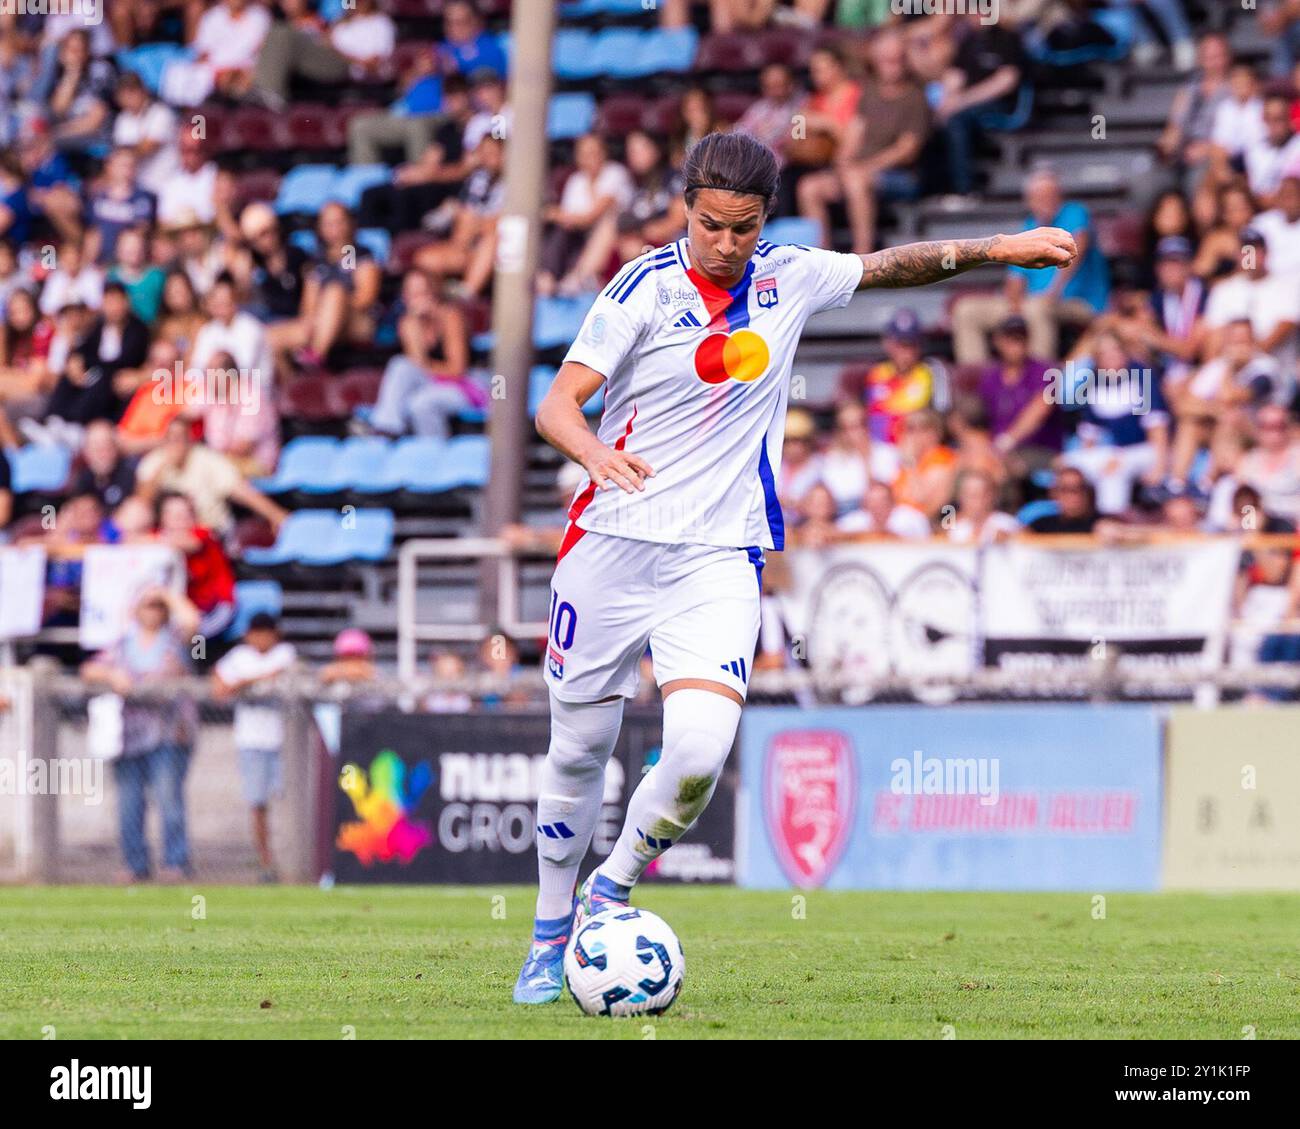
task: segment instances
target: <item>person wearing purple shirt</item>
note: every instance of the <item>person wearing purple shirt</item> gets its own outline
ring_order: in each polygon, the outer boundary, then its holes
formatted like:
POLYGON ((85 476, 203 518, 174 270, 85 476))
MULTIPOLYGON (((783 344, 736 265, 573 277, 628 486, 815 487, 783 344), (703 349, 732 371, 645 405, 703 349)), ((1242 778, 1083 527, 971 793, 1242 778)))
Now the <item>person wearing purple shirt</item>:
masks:
POLYGON ((1003 456, 1017 455, 1025 470, 1032 471, 1046 466, 1062 450, 1064 431, 1061 416, 1047 394, 1049 384, 1045 376, 1049 368, 1043 361, 1030 358, 1028 351, 1028 326, 1023 318, 1011 315, 994 330, 993 345, 999 360, 984 371, 978 384, 978 394, 987 405, 994 444, 1003 456))

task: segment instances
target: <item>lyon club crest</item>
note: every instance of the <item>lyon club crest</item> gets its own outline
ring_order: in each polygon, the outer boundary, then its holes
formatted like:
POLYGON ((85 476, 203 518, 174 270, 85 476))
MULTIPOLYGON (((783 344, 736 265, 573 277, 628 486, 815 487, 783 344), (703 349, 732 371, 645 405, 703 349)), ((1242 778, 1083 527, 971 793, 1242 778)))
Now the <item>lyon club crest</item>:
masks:
POLYGON ((779 300, 776 277, 772 276, 758 281, 755 285, 757 300, 760 307, 767 308, 775 306, 779 300))
POLYGON ((855 793, 854 757, 851 742, 844 733, 833 730, 797 730, 784 732, 773 738, 767 749, 764 771, 764 804, 768 830, 783 871, 793 883, 804 888, 821 886, 842 856, 852 829, 855 793))

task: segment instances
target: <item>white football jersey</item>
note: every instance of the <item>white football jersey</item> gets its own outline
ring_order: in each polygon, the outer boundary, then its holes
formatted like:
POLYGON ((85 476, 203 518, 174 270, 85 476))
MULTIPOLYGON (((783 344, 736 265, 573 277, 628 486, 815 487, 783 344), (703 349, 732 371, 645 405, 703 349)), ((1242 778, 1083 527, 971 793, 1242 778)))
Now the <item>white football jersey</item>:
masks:
POLYGON ((782 549, 785 534, 777 489, 792 362, 805 321, 816 312, 846 306, 861 279, 863 267, 858 255, 760 241, 741 281, 729 291, 719 288, 690 267, 686 238, 642 255, 625 266, 594 302, 565 360, 585 364, 606 377, 605 402, 597 437, 606 445, 640 455, 654 470, 643 491, 630 494, 618 487, 598 490, 585 475, 569 509, 569 519, 580 529, 663 543, 782 549))

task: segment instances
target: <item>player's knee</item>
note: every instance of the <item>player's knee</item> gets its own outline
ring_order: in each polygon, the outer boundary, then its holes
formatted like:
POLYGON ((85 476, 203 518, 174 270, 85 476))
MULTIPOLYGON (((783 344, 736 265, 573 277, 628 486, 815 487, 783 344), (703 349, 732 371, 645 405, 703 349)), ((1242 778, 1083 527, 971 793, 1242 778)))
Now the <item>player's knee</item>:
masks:
POLYGON ((561 777, 581 777, 603 773, 605 765, 617 739, 623 713, 623 699, 587 704, 564 703, 552 697, 551 736, 546 763, 546 770, 561 777))

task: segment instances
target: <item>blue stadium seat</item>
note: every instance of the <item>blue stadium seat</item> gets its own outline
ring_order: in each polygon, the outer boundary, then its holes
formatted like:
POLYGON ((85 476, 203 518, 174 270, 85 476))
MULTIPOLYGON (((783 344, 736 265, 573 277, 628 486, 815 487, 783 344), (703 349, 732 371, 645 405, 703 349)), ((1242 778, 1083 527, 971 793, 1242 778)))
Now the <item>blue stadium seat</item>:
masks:
POLYGON ((619 16, 642 15, 647 11, 645 0, 565 0, 560 11, 561 20, 575 19, 598 15, 619 16))
POLYGON ((147 43, 135 47, 118 51, 115 57, 119 71, 127 71, 137 74, 152 93, 157 95, 165 69, 171 62, 179 60, 193 60, 194 52, 178 44, 166 43, 147 43))
POLYGON ((549 140, 570 140, 590 131, 596 116, 596 104, 593 94, 584 91, 554 94, 548 103, 547 136, 549 140))
POLYGON ((598 72, 593 64, 593 36, 584 30, 567 28, 562 28, 554 35, 552 67, 554 73, 559 79, 576 80, 594 77, 598 72))
POLYGON ((357 436, 346 439, 341 443, 336 457, 328 471, 318 482, 302 487, 306 493, 328 493, 358 489, 382 475, 393 441, 380 436, 357 436))
POLYGON ((236 617, 223 637, 233 639, 242 637, 247 631, 249 622, 254 614, 265 612, 279 618, 283 609, 283 592, 279 583, 272 580, 245 580, 235 582, 236 617))
POLYGON ((595 298, 595 294, 571 298, 562 297, 540 298, 536 303, 534 315, 534 344, 538 349, 554 348, 568 345, 577 337, 587 312, 595 298))
POLYGON ((820 238, 819 226, 815 221, 801 217, 790 216, 777 218, 768 222, 761 233, 762 238, 774 244, 793 244, 810 247, 818 246, 820 238))
POLYGON ((319 248, 319 241, 315 231, 309 228, 303 228, 294 231, 290 234, 288 242, 309 255, 315 255, 319 248))
POLYGON ((300 213, 317 214, 322 203, 328 200, 339 171, 334 166, 322 164, 306 164, 291 169, 281 182, 274 207, 276 212, 281 215, 300 213))
POLYGON ((698 32, 692 27, 670 29, 653 29, 644 35, 642 41, 642 61, 645 74, 678 73, 690 70, 694 62, 699 46, 698 32))
POLYGON ((391 551, 394 537, 395 521, 392 511, 385 509, 359 509, 355 511, 355 528, 350 529, 341 522, 336 543, 341 550, 347 550, 349 554, 346 559, 376 562, 386 559, 391 551))
POLYGON ((275 545, 269 548, 250 548, 245 550, 244 561, 255 566, 270 566, 294 563, 317 566, 337 565, 352 560, 382 561, 391 550, 394 526, 393 514, 387 510, 347 508, 343 513, 332 510, 301 510, 290 513, 280 528, 275 545))
POLYGON ((1131 50, 1136 34, 1137 14, 1130 9, 1110 9, 1091 12, 1091 18, 1109 32, 1115 41, 1113 45, 1092 45, 1064 50, 1055 50, 1047 46, 1044 33, 1038 28, 1030 28, 1024 36, 1026 52, 1036 61, 1053 67, 1070 67, 1097 62, 1113 62, 1125 58, 1131 50))
POLYGON ((489 442, 486 436, 478 435, 456 436, 449 441, 437 463, 423 470, 418 480, 407 481, 404 485, 407 490, 416 493, 438 493, 462 487, 485 487, 488 478, 490 458, 489 442))
MULTIPOLYGON (((558 370, 550 366, 538 365, 531 370, 529 378, 529 399, 528 410, 530 417, 535 417, 542 400, 553 383, 558 370)), ((603 410, 605 387, 603 383, 583 409, 585 415, 597 415, 603 410)))
POLYGON ((264 493, 274 495, 300 489, 311 491, 313 484, 328 479, 335 461, 339 456, 339 440, 328 436, 301 436, 290 440, 282 449, 275 474, 255 481, 254 485, 264 493))
POLYGON ((358 245, 370 253, 381 268, 387 265, 391 250, 392 238, 389 232, 383 228, 364 228, 356 230, 356 238, 358 245))
POLYGON ((1040 518, 1059 514, 1059 507, 1057 503, 1049 499, 1039 499, 1025 504, 1016 515, 1017 521, 1026 526, 1040 518))
POLYGON ((393 172, 388 166, 381 164, 368 164, 366 165, 350 165, 340 169, 334 180, 329 192, 328 200, 342 203, 351 211, 355 211, 359 205, 362 193, 368 188, 389 183, 393 172))
MULTIPOLYGON (((380 267, 386 266, 390 256, 392 244, 392 235, 384 228, 363 228, 356 231, 356 243, 372 255, 380 267)), ((315 231, 308 227, 291 232, 289 242, 310 255, 316 255, 319 249, 319 241, 315 231)))
POLYGON ((594 39, 591 49, 591 65, 595 68, 593 74, 619 78, 643 77, 655 72, 646 60, 645 49, 650 33, 626 28, 611 28, 599 33, 594 39))
POLYGON ((41 444, 30 444, 7 452, 11 467, 11 483, 14 494, 33 492, 57 492, 64 486, 69 476, 72 459, 71 451, 61 445, 41 444))
POLYGON ((411 482, 421 481, 441 460, 446 445, 444 441, 429 437, 408 436, 396 440, 390 445, 382 468, 365 482, 355 484, 354 489, 358 494, 383 494, 407 488, 411 482))

